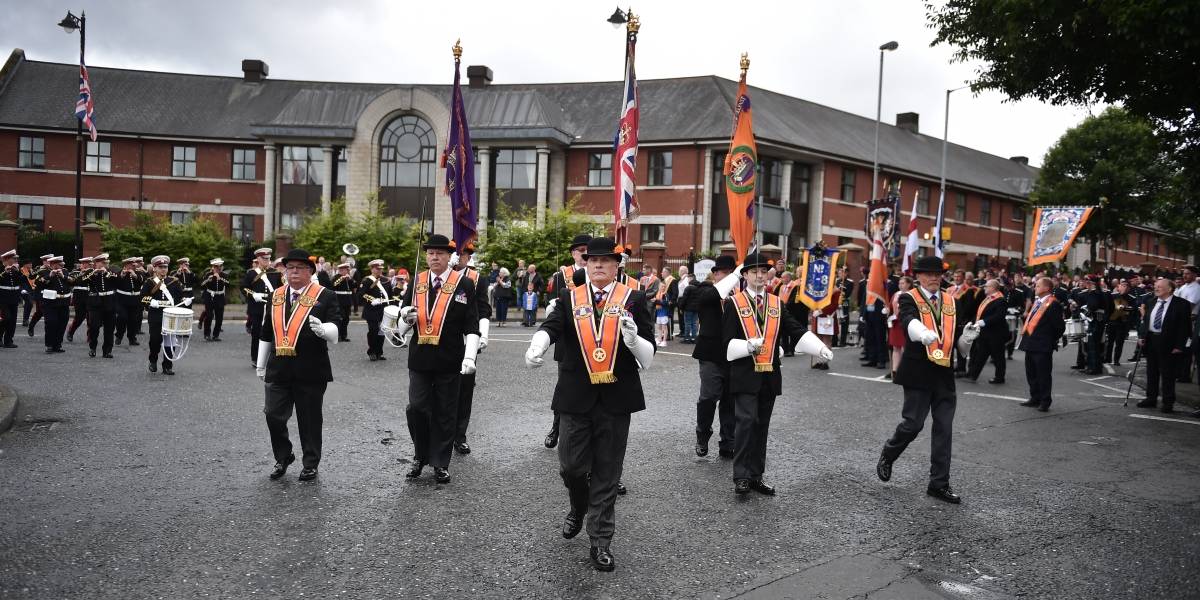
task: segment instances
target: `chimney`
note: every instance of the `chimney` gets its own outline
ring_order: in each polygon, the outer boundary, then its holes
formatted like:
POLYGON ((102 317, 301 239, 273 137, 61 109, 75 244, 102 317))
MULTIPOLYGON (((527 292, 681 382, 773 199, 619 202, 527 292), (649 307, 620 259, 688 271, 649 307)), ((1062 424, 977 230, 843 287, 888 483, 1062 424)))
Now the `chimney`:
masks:
POLYGON ((1028 166, 1029 162, 1028 157, 1022 156, 1015 156, 1008 159, 1014 162, 1020 164, 1024 166, 1028 166))
POLYGON ((248 59, 242 61, 242 69, 244 73, 244 82, 260 83, 267 77, 269 70, 268 65, 264 62, 260 60, 254 60, 248 59))
POLYGON ((468 66, 467 73, 470 89, 479 89, 484 88, 492 82, 493 78, 493 73, 491 69, 485 66, 480 65, 468 66))
POLYGON ((896 126, 899 128, 904 129, 914 134, 919 134, 919 113, 910 112, 908 113, 900 113, 896 115, 896 126))

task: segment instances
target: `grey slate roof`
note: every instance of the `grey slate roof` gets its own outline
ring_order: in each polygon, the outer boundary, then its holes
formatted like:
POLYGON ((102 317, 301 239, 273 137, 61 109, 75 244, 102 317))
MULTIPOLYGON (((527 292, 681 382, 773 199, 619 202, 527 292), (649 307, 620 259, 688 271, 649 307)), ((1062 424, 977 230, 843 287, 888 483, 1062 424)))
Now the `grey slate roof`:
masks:
MULTIPOLYGON (((245 83, 241 77, 220 77, 91 67, 89 71, 94 93, 98 126, 101 131, 169 136, 255 140, 262 136, 283 136, 351 138, 360 112, 378 95, 399 87, 421 88, 449 105, 451 86, 336 83, 268 79, 261 83, 245 83)), ((483 89, 463 89, 473 140, 529 138, 552 139, 564 144, 612 144, 623 83, 617 82, 493 85, 483 89)), ((870 164, 874 148, 874 120, 767 90, 750 87, 757 141, 870 164)), ((644 142, 724 140, 730 136, 736 81, 712 76, 638 81, 642 123, 638 138, 644 142)), ((74 130, 76 122, 73 112, 78 83, 76 65, 23 60, 0 85, 0 124, 74 130)), ((1025 196, 1014 183, 1037 177, 1036 168, 951 143, 948 149, 947 180, 1008 196, 1025 196)), ((880 168, 904 171, 936 181, 941 169, 941 139, 883 124, 880 131, 880 168)))

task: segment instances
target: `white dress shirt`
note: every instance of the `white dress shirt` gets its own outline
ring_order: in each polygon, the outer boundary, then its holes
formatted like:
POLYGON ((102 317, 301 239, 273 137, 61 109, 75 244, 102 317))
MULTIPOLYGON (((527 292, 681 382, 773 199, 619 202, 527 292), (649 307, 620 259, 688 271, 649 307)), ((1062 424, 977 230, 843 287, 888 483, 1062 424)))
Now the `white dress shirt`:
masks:
POLYGON ((1161 333, 1161 326, 1157 328, 1155 326, 1155 319, 1157 314, 1161 309, 1163 324, 1165 324, 1166 315, 1173 296, 1169 296, 1165 299, 1156 299, 1154 305, 1150 308, 1151 312, 1151 316, 1149 326, 1149 331, 1152 333, 1161 333))

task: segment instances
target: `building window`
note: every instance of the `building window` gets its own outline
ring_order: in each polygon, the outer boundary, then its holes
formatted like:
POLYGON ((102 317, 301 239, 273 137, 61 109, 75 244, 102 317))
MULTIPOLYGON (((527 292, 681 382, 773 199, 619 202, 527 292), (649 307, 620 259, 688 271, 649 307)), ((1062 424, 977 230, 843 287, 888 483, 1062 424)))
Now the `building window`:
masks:
POLYGON ((502 190, 525 189, 536 189, 537 156, 535 149, 501 149, 496 152, 495 177, 495 187, 502 190))
POLYGON ((655 242, 663 242, 665 239, 665 226, 660 224, 645 224, 640 226, 642 243, 655 242))
POLYGON ((960 192, 956 194, 955 220, 958 222, 966 222, 967 202, 967 197, 965 193, 960 192))
POLYGON ((323 161, 324 155, 322 149, 318 147, 302 147, 284 146, 283 151, 283 169, 281 175, 281 183, 292 185, 323 185, 323 161))
POLYGON ((673 153, 669 151, 651 151, 649 154, 649 185, 654 186, 668 186, 672 185, 672 175, 673 153))
POLYGON ((811 166, 806 164, 793 164, 793 179, 791 189, 791 202, 799 204, 808 204, 809 200, 811 181, 811 166))
POLYGON ((243 243, 249 243, 255 239, 255 220, 253 215, 239 215, 235 214, 231 216, 231 236, 243 243))
POLYGON ((1137 239, 1136 244, 1135 251, 1141 253, 1143 250, 1143 235, 1140 230, 1137 234, 1137 239))
POLYGON ((196 177, 196 147, 175 146, 173 150, 172 173, 172 177, 196 177))
POLYGON ((392 121, 382 135, 380 145, 380 198, 385 204, 385 214, 394 216, 403 214, 415 219, 420 214, 423 201, 431 208, 434 195, 438 153, 436 136, 430 124, 423 119, 414 115, 404 115, 392 121))
POLYGON ((94 223, 100 221, 110 221, 110 208, 94 207, 84 207, 84 217, 85 223, 94 223))
POLYGON ((928 216, 930 213, 930 187, 926 185, 920 185, 918 188, 918 199, 917 204, 918 214, 928 216))
POLYGON ((887 197, 899 197, 900 193, 901 183, 900 179, 889 179, 886 181, 887 189, 887 197))
POLYGON ((991 206, 991 200, 984 197, 981 201, 980 226, 990 226, 991 206))
POLYGON ((232 179, 239 180, 254 180, 256 177, 255 169, 256 151, 252 149, 233 149, 233 166, 232 179))
POLYGON ((1158 235, 1151 237, 1152 243, 1152 254, 1156 256, 1159 255, 1160 248, 1159 245, 1160 240, 1158 235))
POLYGON ((1023 212, 1020 205, 1014 203, 1012 207, 1012 213, 1011 220, 1015 222, 1019 222, 1023 221, 1023 212))
POLYGON ((109 142, 92 142, 90 141, 86 143, 86 152, 85 171, 97 173, 111 173, 111 147, 109 142))
POLYGON ((173 211, 170 213, 171 225, 185 225, 191 223, 193 219, 193 215, 191 212, 179 211, 173 211))
POLYGON ((20 226, 27 226, 38 231, 44 230, 44 205, 24 204, 18 204, 18 217, 20 226))
POLYGON ((854 169, 844 168, 842 174, 841 196, 841 200, 845 202, 854 202, 856 172, 854 169))
POLYGON ((757 182, 755 189, 757 195, 768 201, 769 204, 778 205, 781 194, 782 174, 783 165, 779 161, 764 157, 760 162, 756 181, 761 182, 761 187, 757 182))
POLYGON ((842 246, 853 242, 853 238, 844 236, 838 236, 838 246, 842 246))
POLYGON ((588 164, 588 187, 599 187, 612 185, 612 153, 589 153, 588 164))
POLYGON ((727 243, 731 241, 730 233, 730 229, 726 228, 713 228, 711 231, 711 238, 712 242, 719 244, 727 243))
POLYGON ((19 139, 19 153, 18 168, 45 169, 44 138, 36 137, 29 137, 21 136, 19 139))

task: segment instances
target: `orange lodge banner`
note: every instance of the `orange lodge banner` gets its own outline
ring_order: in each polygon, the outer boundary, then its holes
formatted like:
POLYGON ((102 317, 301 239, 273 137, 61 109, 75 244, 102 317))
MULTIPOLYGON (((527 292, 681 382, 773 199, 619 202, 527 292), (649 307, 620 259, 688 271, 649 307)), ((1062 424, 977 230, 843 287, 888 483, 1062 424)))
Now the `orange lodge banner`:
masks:
POLYGON ((1039 207, 1035 209, 1030 244, 1028 251, 1027 265, 1034 265, 1049 262, 1056 262, 1063 259, 1095 207, 1085 206, 1070 206, 1066 207, 1039 207))
POLYGON ((730 235, 737 249, 737 262, 742 263, 749 250, 755 230, 755 219, 754 210, 757 157, 753 131, 751 104, 747 93, 746 76, 749 65, 747 55, 743 53, 741 61, 742 70, 734 110, 733 134, 723 170, 726 180, 728 208, 730 223, 730 235))

